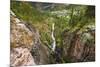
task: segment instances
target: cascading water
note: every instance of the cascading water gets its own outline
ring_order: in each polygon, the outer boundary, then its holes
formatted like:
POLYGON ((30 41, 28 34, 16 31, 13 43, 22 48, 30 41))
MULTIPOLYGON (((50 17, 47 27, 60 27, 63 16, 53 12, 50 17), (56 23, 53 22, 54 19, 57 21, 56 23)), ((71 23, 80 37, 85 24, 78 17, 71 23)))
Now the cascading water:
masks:
POLYGON ((51 45, 52 51, 55 51, 56 45, 56 43, 54 35, 54 26, 55 24, 53 22, 52 27, 52 35, 51 33, 52 41, 53 41, 51 45))

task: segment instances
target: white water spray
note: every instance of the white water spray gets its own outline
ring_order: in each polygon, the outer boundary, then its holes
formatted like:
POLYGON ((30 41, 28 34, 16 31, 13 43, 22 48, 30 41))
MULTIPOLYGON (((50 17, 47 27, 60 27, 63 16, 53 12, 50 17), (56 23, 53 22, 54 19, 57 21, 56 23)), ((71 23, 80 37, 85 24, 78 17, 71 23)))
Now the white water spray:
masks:
POLYGON ((54 26, 55 24, 53 22, 52 27, 52 32, 51 36, 53 41, 51 45, 52 47, 52 51, 55 51, 56 43, 54 35, 54 26))

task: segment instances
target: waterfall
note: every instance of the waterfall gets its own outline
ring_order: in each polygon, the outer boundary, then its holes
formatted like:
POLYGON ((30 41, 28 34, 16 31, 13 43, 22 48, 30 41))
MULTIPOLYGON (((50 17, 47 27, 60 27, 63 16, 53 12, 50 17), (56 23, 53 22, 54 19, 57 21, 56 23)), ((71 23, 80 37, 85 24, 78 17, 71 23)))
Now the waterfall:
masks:
POLYGON ((51 45, 53 47, 51 47, 53 52, 54 50, 55 52, 56 43, 54 35, 54 22, 52 25, 52 30, 51 37, 53 41, 51 45))

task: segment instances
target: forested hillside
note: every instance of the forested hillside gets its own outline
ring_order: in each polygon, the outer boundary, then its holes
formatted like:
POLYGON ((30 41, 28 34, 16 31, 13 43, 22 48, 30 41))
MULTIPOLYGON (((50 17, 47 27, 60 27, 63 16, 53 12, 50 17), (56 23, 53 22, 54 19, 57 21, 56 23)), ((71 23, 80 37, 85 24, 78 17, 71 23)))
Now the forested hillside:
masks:
MULTIPOLYGON (((34 60, 36 60, 36 64, 47 64, 64 63, 80 62, 84 62, 95 61, 95 6, 85 5, 77 5, 62 3, 64 4, 58 3, 60 4, 54 3, 49 3, 33 2, 15 1, 11 1, 11 11, 15 13, 16 17, 22 22, 27 25, 25 27, 32 28, 38 31, 36 35, 35 34, 36 39, 38 36, 39 44, 40 45, 41 45, 44 47, 38 46, 38 48, 35 52, 34 44, 33 47, 32 45, 30 51, 34 59, 34 52, 35 53, 37 53, 39 49, 41 51, 39 56, 37 57, 39 58, 34 60), (39 59, 43 58, 44 54, 46 57, 46 58, 39 61, 39 59), (47 50, 44 50, 45 49, 47 50), (42 61, 43 60, 45 61, 42 61)), ((13 44, 11 43, 12 47, 11 45, 12 50, 16 44, 17 43, 13 44)), ((11 32, 13 32, 12 29, 13 29, 12 27, 11 32)), ((33 33, 36 33, 34 30, 33 33)), ((34 37, 35 36, 31 37, 34 38, 34 37)), ((21 45, 20 42, 19 44, 21 45)), ((31 28, 30 30, 32 30, 31 28)), ((24 38, 26 38, 25 36, 24 38)), ((20 45, 19 47, 21 47, 20 45)), ((28 43, 27 44, 28 46, 28 43)))

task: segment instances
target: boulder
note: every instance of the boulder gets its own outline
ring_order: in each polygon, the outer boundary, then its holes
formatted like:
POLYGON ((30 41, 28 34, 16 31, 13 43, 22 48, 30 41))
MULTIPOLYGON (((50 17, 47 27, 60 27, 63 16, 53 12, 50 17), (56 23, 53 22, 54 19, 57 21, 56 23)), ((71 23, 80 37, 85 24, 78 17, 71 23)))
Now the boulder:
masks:
POLYGON ((11 50, 10 59, 10 66, 29 66, 36 65, 36 64, 30 52, 27 48, 17 47, 19 48, 14 48, 11 50))

